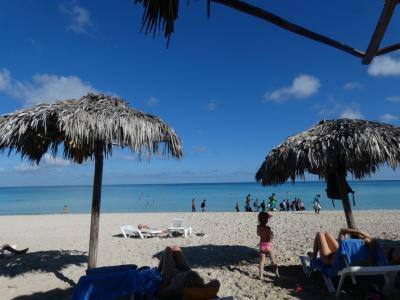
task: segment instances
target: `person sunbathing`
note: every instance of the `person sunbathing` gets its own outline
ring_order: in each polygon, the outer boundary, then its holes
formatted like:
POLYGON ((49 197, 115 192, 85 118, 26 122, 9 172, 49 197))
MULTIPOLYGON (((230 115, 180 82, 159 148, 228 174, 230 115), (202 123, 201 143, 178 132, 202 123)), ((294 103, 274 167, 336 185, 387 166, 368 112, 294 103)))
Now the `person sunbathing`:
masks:
POLYGON ((29 249, 30 248, 26 248, 22 250, 17 250, 8 244, 3 244, 0 248, 0 253, 3 253, 5 251, 12 252, 10 253, 17 254, 22 254, 26 253, 29 249))
POLYGON ((212 280, 206 284, 199 274, 191 269, 187 260, 183 253, 182 249, 178 246, 174 246, 172 247, 167 247, 164 251, 160 259, 158 269, 164 279, 157 296, 161 299, 173 299, 182 297, 184 293, 191 292, 213 294, 207 298, 215 297, 220 287, 220 282, 217 280, 212 280))
POLYGON ((331 233, 327 232, 318 232, 314 240, 313 251, 308 253, 310 258, 317 258, 318 253, 321 260, 325 265, 331 266, 335 260, 337 252, 339 248, 338 240, 342 240, 346 238, 346 235, 356 236, 362 239, 371 244, 373 240, 372 236, 365 232, 360 231, 355 229, 345 228, 341 228, 339 234, 338 239, 335 239, 331 233))

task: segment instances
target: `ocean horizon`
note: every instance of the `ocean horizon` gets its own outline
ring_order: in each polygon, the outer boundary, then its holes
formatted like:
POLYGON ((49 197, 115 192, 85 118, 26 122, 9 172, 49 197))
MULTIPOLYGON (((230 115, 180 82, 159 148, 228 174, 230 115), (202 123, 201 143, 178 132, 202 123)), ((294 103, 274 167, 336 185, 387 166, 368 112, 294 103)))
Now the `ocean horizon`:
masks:
MULTIPOLYGON (((341 200, 335 200, 335 208, 325 192, 326 185, 325 181, 301 181, 294 184, 289 182, 278 186, 264 187, 254 182, 206 183, 180 183, 103 185, 101 209, 101 213, 144 212, 186 212, 191 210, 191 199, 195 197, 198 211, 202 200, 206 199, 208 211, 234 211, 234 207, 239 201, 240 211, 244 210, 245 196, 250 193, 253 201, 257 199, 261 202, 268 199, 271 194, 275 192, 279 202, 287 198, 292 201, 296 197, 303 201, 307 210, 312 210, 312 202, 315 195, 320 193, 323 210, 342 210, 341 200)), ((92 185, 67 185, 65 186, 8 187, 0 187, 0 215, 22 215, 53 214, 62 213, 64 205, 68 206, 69 213, 90 213, 91 207, 92 185)), ((399 197, 400 193, 400 180, 366 180, 364 181, 348 181, 355 193, 355 210, 392 209, 400 209, 399 197)))

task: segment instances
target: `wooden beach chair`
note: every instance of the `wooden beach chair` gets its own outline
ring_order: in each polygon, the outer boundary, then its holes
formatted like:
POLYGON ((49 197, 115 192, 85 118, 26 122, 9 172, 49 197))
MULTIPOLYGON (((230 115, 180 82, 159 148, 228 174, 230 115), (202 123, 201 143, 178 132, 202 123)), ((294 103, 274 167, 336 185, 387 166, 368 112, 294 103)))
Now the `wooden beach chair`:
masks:
POLYGON ((137 226, 135 227, 131 225, 121 225, 120 228, 122 233, 125 238, 138 235, 141 239, 144 239, 150 236, 151 237, 153 237, 161 233, 163 231, 156 229, 139 229, 137 226))
POLYGON ((173 232, 177 232, 183 234, 183 237, 186 238, 187 236, 192 234, 192 228, 190 227, 186 227, 184 226, 184 222, 182 218, 175 218, 177 219, 172 219, 171 222, 170 226, 168 229, 168 231, 172 234, 173 232))
POLYGON ((357 247, 364 248, 359 252, 364 252, 361 260, 365 260, 365 253, 369 250, 369 246, 363 245, 363 240, 341 240, 339 246, 339 248, 336 260, 331 267, 324 267, 322 262, 318 259, 312 260, 307 256, 301 256, 299 257, 305 276, 310 279, 312 271, 320 271, 327 287, 329 293, 336 294, 337 299, 338 298, 346 278, 350 276, 353 284, 357 284, 356 277, 359 276, 364 276, 383 275, 385 280, 385 284, 382 290, 384 291, 391 288, 397 276, 397 273, 400 272, 400 265, 392 265, 394 266, 387 265, 387 263, 380 248, 377 248, 377 258, 375 263, 379 264, 378 266, 362 265, 354 265, 353 261, 357 259, 357 253, 353 254, 347 253, 344 245, 352 243, 358 243, 357 247), (333 276, 340 276, 338 287, 336 289, 331 279, 333 276))

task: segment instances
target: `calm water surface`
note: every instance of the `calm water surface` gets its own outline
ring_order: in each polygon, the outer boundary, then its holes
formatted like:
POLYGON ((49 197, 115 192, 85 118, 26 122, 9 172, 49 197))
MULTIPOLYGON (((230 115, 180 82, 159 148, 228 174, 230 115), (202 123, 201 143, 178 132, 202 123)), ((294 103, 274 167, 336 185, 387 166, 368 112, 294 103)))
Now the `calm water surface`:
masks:
MULTIPOLYGON (((325 181, 299 182, 294 185, 290 183, 275 187, 263 187, 256 183, 225 183, 203 184, 175 184, 143 185, 123 185, 103 186, 102 195, 102 212, 144 212, 191 211, 191 198, 196 197, 198 209, 202 199, 206 197, 208 211, 233 211, 238 200, 242 211, 247 193, 251 193, 253 201, 257 198, 260 200, 268 198, 272 192, 276 193, 278 200, 288 197, 292 199, 296 196, 303 200, 307 209, 311 209, 313 196, 317 194, 321 195, 323 210, 342 209, 340 201, 335 201, 337 208, 332 207, 332 202, 325 195, 325 181)), ((92 188, 88 186, 61 186, 59 187, 18 187, 0 188, 0 215, 29 214, 49 214, 60 213, 64 205, 68 205, 70 213, 89 213, 91 206, 91 196, 92 188)), ((355 209, 363 210, 374 209, 400 209, 400 181, 354 181, 349 183, 355 192, 356 204, 355 209)))

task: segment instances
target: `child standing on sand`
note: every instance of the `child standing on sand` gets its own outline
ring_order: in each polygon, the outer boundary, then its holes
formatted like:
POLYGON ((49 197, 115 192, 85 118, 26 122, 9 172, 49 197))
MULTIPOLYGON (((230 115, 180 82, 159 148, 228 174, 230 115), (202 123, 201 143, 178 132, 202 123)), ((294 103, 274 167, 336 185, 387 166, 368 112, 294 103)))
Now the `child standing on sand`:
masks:
POLYGON ((258 220, 259 224, 257 227, 257 235, 260 236, 260 244, 259 242, 260 252, 259 273, 260 279, 264 279, 263 278, 264 267, 266 254, 269 254, 271 261, 272 269, 276 276, 279 277, 278 266, 277 266, 274 254, 272 242, 274 234, 269 226, 267 226, 268 221, 272 216, 267 212, 260 212, 258 215, 258 220))

